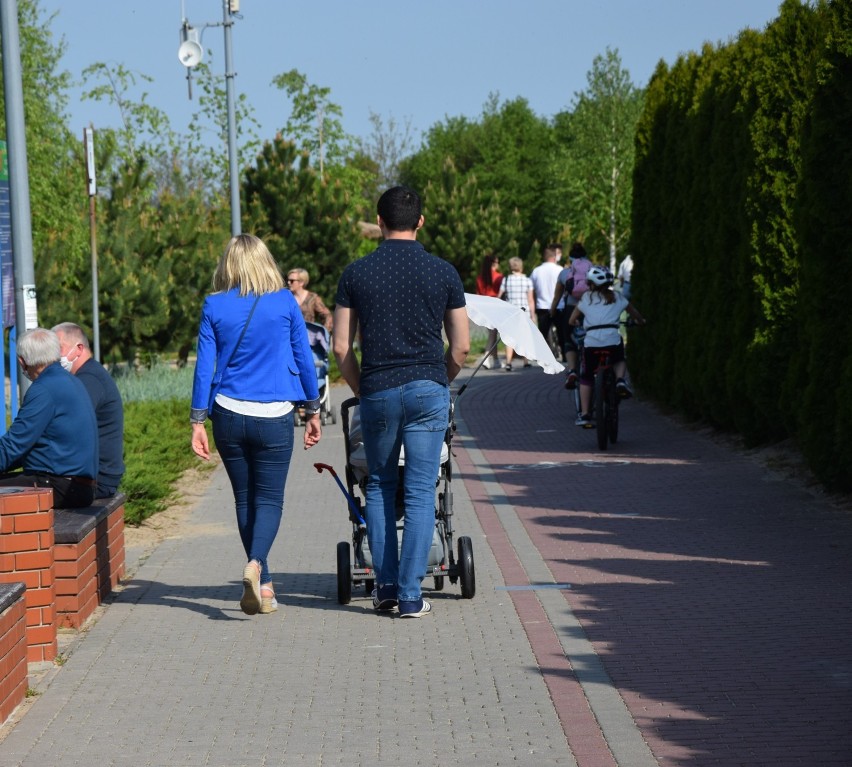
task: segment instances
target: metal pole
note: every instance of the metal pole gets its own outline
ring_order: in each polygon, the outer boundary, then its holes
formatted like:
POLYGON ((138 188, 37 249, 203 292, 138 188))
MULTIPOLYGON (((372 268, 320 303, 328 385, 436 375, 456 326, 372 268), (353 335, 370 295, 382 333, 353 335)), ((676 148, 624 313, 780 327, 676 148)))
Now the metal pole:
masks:
POLYGON ((241 234, 241 223, 238 164, 236 141, 236 128, 234 82, 235 74, 233 64, 233 57, 231 37, 231 28, 234 23, 230 16, 229 0, 223 0, 223 21, 224 27, 226 92, 227 108, 227 124, 231 212, 231 225, 232 237, 241 234))
MULTIPOLYGON (((11 228, 15 283, 16 328, 18 338, 26 331, 38 325, 31 224, 30 198, 28 180, 19 32, 16 0, 0 0, 0 36, 2 40, 2 56, 9 172, 11 228)), ((29 382, 18 369, 18 377, 21 395, 25 393, 29 382)))
POLYGON ((87 171, 87 192, 89 199, 89 217, 92 287, 92 318, 93 340, 93 356, 96 361, 101 362, 100 347, 99 311, 98 268, 96 210, 96 196, 97 190, 95 172, 94 145, 94 130, 91 126, 84 130, 84 143, 86 155, 87 171))

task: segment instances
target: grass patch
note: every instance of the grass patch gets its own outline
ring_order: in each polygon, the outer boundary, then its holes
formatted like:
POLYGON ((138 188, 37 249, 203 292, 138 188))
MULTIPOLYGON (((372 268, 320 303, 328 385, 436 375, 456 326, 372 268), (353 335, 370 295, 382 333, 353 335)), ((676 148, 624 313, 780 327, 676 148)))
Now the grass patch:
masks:
POLYGON ((165 363, 160 363, 149 367, 135 370, 119 367, 110 371, 116 382, 124 403, 181 400, 186 400, 188 417, 194 370, 193 366, 179 367, 165 363))
POLYGON ((125 508, 125 523, 137 525, 150 516, 166 508, 174 498, 175 485, 187 468, 208 465, 200 461, 190 448, 190 432, 189 418, 193 368, 188 366, 180 368, 166 363, 160 363, 138 370, 116 369, 112 371, 123 400, 125 424, 124 442, 125 474, 120 489, 127 497, 125 508))
POLYGON ((163 401, 138 401, 125 403, 125 456, 126 472, 120 488, 126 494, 125 521, 129 524, 138 524, 153 514, 164 509, 173 498, 175 483, 189 467, 210 466, 199 460, 190 448, 189 399, 172 399, 163 401))

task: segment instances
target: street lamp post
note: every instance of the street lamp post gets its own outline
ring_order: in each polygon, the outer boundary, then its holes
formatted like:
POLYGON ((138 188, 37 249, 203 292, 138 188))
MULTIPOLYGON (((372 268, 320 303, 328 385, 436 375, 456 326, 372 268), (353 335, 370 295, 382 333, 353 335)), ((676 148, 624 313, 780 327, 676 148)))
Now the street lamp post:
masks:
MULTIPOLYGON (((207 23, 198 28, 193 28, 185 17, 181 30, 181 45, 178 52, 178 57, 182 64, 190 70, 203 60, 203 48, 201 44, 201 33, 209 26, 222 26, 224 30, 225 66, 229 179, 232 237, 241 234, 241 221, 238 162, 236 140, 236 126, 234 80, 236 75, 233 64, 232 36, 231 32, 234 22, 232 17, 239 12, 239 0, 223 0, 223 21, 219 23, 207 23)), ((191 99, 191 86, 188 94, 191 99)))
POLYGON ((224 32, 227 117, 228 149, 230 185, 231 223, 232 237, 241 234, 241 223, 237 151, 234 83, 235 73, 233 65, 233 57, 231 31, 233 23, 229 9, 234 6, 231 0, 223 0, 223 18, 224 32))

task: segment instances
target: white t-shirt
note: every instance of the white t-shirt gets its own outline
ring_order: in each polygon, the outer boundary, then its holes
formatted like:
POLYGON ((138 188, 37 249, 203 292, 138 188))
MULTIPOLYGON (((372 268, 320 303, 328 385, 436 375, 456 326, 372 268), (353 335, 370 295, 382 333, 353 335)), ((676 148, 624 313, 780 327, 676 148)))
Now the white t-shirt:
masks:
POLYGON ((561 267, 553 261, 544 262, 534 268, 530 275, 533 286, 535 298, 535 308, 538 310, 549 310, 553 299, 559 275, 561 271, 561 267))
POLYGON ((617 275, 618 279, 625 283, 629 283, 631 280, 633 265, 633 261, 632 256, 628 254, 621 263, 617 275))
POLYGON ((616 292, 614 304, 606 304, 601 293, 590 290, 583 294, 579 300, 578 307, 584 317, 583 326, 587 329, 584 341, 585 346, 592 348, 598 348, 608 346, 617 346, 621 341, 618 326, 621 314, 629 303, 621 293, 616 292), (611 328, 589 329, 599 325, 616 325, 611 328))

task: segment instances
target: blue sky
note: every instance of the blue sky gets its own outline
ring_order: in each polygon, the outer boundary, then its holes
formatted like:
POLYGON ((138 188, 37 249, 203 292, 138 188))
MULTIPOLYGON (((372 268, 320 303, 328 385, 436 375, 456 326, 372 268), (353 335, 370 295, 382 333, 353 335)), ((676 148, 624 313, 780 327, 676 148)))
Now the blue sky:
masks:
MULTIPOLYGON (((241 16, 232 29, 237 91, 246 95, 261 126, 261 138, 270 138, 286 121, 290 109, 284 94, 269 84, 275 75, 296 68, 313 84, 331 88, 331 100, 342 107, 344 128, 356 136, 370 135, 369 111, 400 122, 409 119, 416 135, 448 116, 478 117, 490 92, 498 92, 502 100, 523 96, 537 114, 548 117, 571 106, 575 93, 584 89, 594 57, 609 47, 617 49, 635 84, 645 85, 660 59, 672 64, 679 54, 700 49, 705 42, 725 42, 747 27, 762 29, 778 15, 779 0, 425 0, 337 0, 290 2, 283 0, 241 0, 241 16)), ((175 129, 184 131, 198 102, 187 99, 186 71, 176 56, 183 13, 193 26, 222 21, 222 0, 40 0, 45 14, 57 14, 49 26, 55 37, 64 37, 68 48, 62 65, 77 79, 88 64, 111 61, 155 78, 145 86, 152 104, 166 111, 175 129)), ((80 133, 91 122, 96 128, 117 125, 119 117, 115 108, 80 100, 77 88, 69 106, 72 130, 80 133)), ((206 28, 202 45, 213 53, 213 73, 224 74, 224 48, 222 27, 206 28)))

